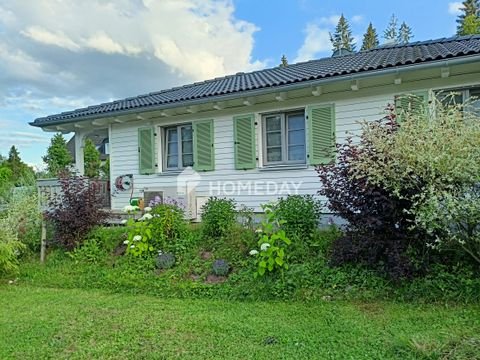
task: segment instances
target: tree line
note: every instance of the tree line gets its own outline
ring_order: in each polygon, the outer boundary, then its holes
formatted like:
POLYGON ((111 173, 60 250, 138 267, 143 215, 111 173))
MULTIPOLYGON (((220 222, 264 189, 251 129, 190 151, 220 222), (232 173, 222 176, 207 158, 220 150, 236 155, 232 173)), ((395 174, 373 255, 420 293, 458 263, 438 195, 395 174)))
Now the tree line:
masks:
MULTIPOLYGON (((456 35, 463 36, 480 34, 480 0, 464 0, 460 8, 460 13, 456 19, 457 25, 457 31, 456 35)), ((414 37, 412 28, 404 21, 400 22, 394 13, 393 13, 386 28, 383 32, 384 45, 399 45, 409 43, 414 37)), ((356 50, 357 45, 352 34, 350 25, 344 15, 342 14, 339 19, 334 32, 330 37, 333 52, 338 53, 342 51, 352 52, 356 50)), ((363 35, 360 51, 365 51, 377 48, 380 44, 379 35, 371 21, 363 35)), ((281 59, 280 67, 284 67, 288 65, 288 60, 284 54, 281 59)))

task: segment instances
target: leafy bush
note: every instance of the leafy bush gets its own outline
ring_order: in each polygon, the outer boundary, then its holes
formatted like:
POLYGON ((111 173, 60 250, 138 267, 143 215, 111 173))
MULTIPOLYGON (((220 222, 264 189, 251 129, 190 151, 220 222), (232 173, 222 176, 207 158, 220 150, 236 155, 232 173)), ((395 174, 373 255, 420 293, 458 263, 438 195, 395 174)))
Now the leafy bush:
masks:
POLYGON ((126 253, 138 257, 144 257, 156 251, 160 248, 160 239, 153 238, 153 225, 151 221, 154 217, 148 213, 137 220, 135 217, 135 213, 139 208, 127 206, 125 210, 131 215, 126 224, 127 230, 127 239, 123 242, 126 246, 126 253))
MULTIPOLYGON (((457 240, 470 242, 469 246, 476 242, 475 237, 462 235, 456 230, 451 229, 451 220, 458 225, 472 224, 476 223, 475 196, 471 191, 480 181, 480 117, 474 112, 469 111, 469 103, 463 108, 456 106, 444 106, 438 100, 435 104, 435 111, 423 111, 407 112, 403 114, 400 128, 393 132, 386 126, 364 126, 363 137, 375 151, 375 157, 366 152, 361 152, 353 167, 353 172, 367 177, 370 182, 394 194, 400 199, 411 204, 404 209, 418 231, 425 231, 435 237, 439 242, 449 243, 452 236, 457 236, 457 240), (436 205, 440 206, 443 220, 436 217, 436 205), (468 201, 468 208, 462 205, 468 201), (456 212, 451 216, 450 211, 456 212)), ((468 255, 473 256, 468 246, 462 248, 468 255)))
POLYGON ((175 258, 174 254, 170 253, 164 253, 160 252, 156 260, 156 265, 158 269, 168 269, 174 266, 175 262, 175 258))
POLYGON ((348 222, 345 235, 334 242, 332 263, 338 265, 349 263, 363 263, 396 279, 412 276, 427 265, 425 240, 428 236, 422 231, 410 228, 415 218, 409 211, 412 207, 412 201, 406 196, 385 188, 381 184, 370 181, 369 174, 364 168, 357 165, 361 160, 366 158, 383 163, 393 162, 387 154, 382 154, 368 135, 372 130, 379 128, 386 137, 396 132, 399 127, 392 108, 392 112, 383 119, 375 122, 364 123, 362 135, 359 143, 354 144, 351 138, 341 145, 337 145, 337 163, 319 166, 317 170, 322 186, 319 193, 328 199, 328 207, 332 213, 336 213, 348 222), (408 255, 411 251, 417 255, 413 258, 408 255))
POLYGON ((264 211, 264 219, 262 220, 260 228, 257 230, 260 235, 258 242, 259 250, 254 249, 250 251, 250 255, 255 256, 256 260, 257 269, 254 275, 256 276, 260 275, 261 276, 265 275, 266 271, 273 272, 276 270, 283 272, 283 269, 288 269, 288 265, 285 260, 285 250, 291 243, 290 239, 286 236, 285 231, 280 227, 286 222, 282 219, 280 219, 276 207, 270 204, 263 204, 262 207, 264 211))
POLYGON ((222 259, 218 259, 214 261, 212 265, 212 271, 214 275, 219 276, 224 276, 228 275, 229 269, 230 271, 230 266, 228 262, 226 260, 222 259))
POLYGON ((203 235, 205 239, 219 239, 228 235, 230 232, 236 221, 235 202, 231 199, 212 197, 202 206, 202 213, 203 235))
POLYGON ((150 212, 152 216, 150 221, 152 226, 151 228, 155 246, 154 246, 156 250, 165 250, 172 251, 178 254, 184 251, 189 242, 190 238, 188 232, 188 224, 185 218, 184 211, 179 206, 174 203, 162 203, 154 206, 150 212))
POLYGON ((480 264, 480 183, 478 185, 455 192, 447 192, 432 194, 425 201, 421 210, 417 214, 417 222, 435 236, 435 240, 429 244, 431 247, 439 249, 461 249, 473 259, 480 264))
POLYGON ((14 229, 10 227, 8 223, 6 223, 4 219, 0 219, 0 274, 9 274, 14 273, 18 271, 19 257, 21 253, 25 248, 25 245, 20 242, 17 237, 14 229))
POLYGON ((50 199, 49 204, 50 210, 46 212, 45 216, 53 225, 55 230, 54 241, 59 245, 67 250, 72 250, 84 241, 86 235, 96 226, 103 224, 108 217, 108 212, 102 209, 102 202, 97 192, 95 184, 84 177, 76 175, 70 176, 62 175, 59 179, 61 187, 61 196, 50 199))
POLYGON ((290 195, 285 198, 280 198, 276 206, 278 215, 278 216, 286 222, 282 226, 289 238, 298 240, 306 243, 312 236, 315 230, 318 228, 320 216, 322 211, 321 202, 310 195, 290 195))
POLYGON ((100 262, 106 258, 107 252, 102 248, 97 239, 93 238, 94 239, 88 239, 84 241, 81 245, 75 248, 70 252, 68 253, 71 258, 77 263, 87 263, 96 264, 100 262))

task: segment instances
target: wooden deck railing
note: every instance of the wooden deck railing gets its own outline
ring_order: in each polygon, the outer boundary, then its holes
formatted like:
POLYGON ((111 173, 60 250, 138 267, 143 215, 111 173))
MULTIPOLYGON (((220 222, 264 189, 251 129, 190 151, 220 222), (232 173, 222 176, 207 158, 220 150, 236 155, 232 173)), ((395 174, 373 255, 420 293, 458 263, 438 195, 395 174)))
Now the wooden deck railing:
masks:
MULTIPOLYGON (((58 179, 38 179, 37 182, 37 186, 39 198, 39 206, 42 211, 48 210, 48 206, 49 200, 55 197, 60 196, 61 192, 61 185, 58 179)), ((95 190, 101 203, 103 208, 110 209, 111 204, 110 201, 110 186, 108 180, 90 179, 90 183, 93 184, 95 190)))

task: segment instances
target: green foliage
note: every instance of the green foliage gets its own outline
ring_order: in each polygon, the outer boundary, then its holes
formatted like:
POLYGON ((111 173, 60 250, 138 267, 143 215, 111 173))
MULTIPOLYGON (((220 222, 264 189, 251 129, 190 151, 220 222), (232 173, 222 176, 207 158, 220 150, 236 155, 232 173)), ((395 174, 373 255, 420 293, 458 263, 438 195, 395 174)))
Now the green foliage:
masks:
POLYGON ((17 192, 12 196, 7 204, 7 210, 3 215, 3 219, 6 226, 14 232, 17 239, 25 245, 28 250, 35 252, 39 250, 40 246, 41 216, 38 206, 38 197, 35 189, 26 189, 25 191, 17 192))
POLYGON ((164 253, 160 252, 156 259, 156 265, 158 269, 163 269, 163 270, 172 268, 175 264, 175 258, 174 254, 170 253, 164 253))
POLYGON ((280 63, 279 67, 284 67, 288 66, 288 61, 285 55, 282 55, 281 59, 281 63, 280 63))
POLYGON ((296 242, 309 242, 312 235, 318 227, 322 208, 320 201, 309 195, 290 195, 285 198, 280 198, 276 206, 276 213, 280 219, 284 220, 282 227, 285 231, 287 237, 288 237, 296 242))
POLYGON ((392 14, 392 15, 386 29, 385 28, 384 34, 384 38, 386 42, 391 42, 395 43, 397 41, 398 37, 398 28, 397 30, 398 22, 398 18, 394 15, 396 14, 392 14))
POLYGON ((212 267, 212 271, 214 275, 219 276, 227 276, 229 271, 230 271, 230 266, 228 262, 226 260, 222 259, 218 259, 213 262, 212 267))
POLYGON ((46 164, 48 173, 53 177, 57 177, 59 173, 67 171, 72 164, 73 163, 73 159, 67 147, 67 143, 65 139, 61 133, 56 133, 52 138, 46 155, 41 158, 46 164))
POLYGON ((68 252, 69 256, 77 263, 81 262, 86 263, 96 264, 104 260, 107 254, 105 250, 101 248, 98 240, 94 238, 92 239, 88 239, 83 242, 80 246, 74 249, 70 252, 68 252))
POLYGON ((18 272, 19 259, 21 252, 25 249, 25 245, 20 242, 17 237, 14 229, 9 226, 4 220, 5 219, 0 219, 0 275, 5 274, 10 274, 18 272))
POLYGON ((104 179, 109 180, 110 178, 110 158, 107 158, 104 162, 100 167, 101 178, 104 179))
POLYGON ((413 37, 413 33, 411 28, 404 22, 403 21, 401 25, 400 26, 397 41, 398 44, 408 44, 413 37))
POLYGON ((203 235, 205 239, 220 239, 229 235, 236 221, 235 204, 234 200, 223 198, 212 197, 202 206, 202 217, 203 235))
POLYGON ((458 30, 458 35, 466 36, 467 35, 473 35, 480 34, 480 17, 472 14, 471 15, 467 15, 460 26, 458 30))
POLYGON ((369 23, 369 25, 364 35, 361 49, 362 51, 376 48, 379 44, 379 41, 377 32, 375 28, 373 27, 372 23, 369 23))
POLYGON ((155 252, 159 245, 157 241, 153 236, 153 226, 152 222, 147 219, 137 221, 134 217, 128 219, 126 226, 127 226, 127 239, 123 242, 127 246, 126 250, 126 254, 132 255, 136 257, 144 257, 155 252))
POLYGON ((429 195, 417 213, 417 220, 420 225, 427 230, 435 237, 435 241, 429 245, 434 248, 450 250, 451 249, 460 248, 480 265, 480 183, 470 188, 466 188, 453 192, 448 192, 434 193, 429 195))
POLYGON ((100 154, 92 140, 87 138, 84 145, 84 172, 86 177, 93 178, 98 178, 100 175, 101 162, 100 159, 100 154))
POLYGON ((339 51, 343 49, 350 51, 355 51, 355 45, 354 40, 350 26, 347 21, 343 14, 342 14, 339 20, 333 35, 330 35, 330 40, 332 44, 334 52, 339 51))
MULTIPOLYGON (((414 226, 438 237, 443 242, 448 243, 452 240, 460 243, 468 239, 464 236, 456 237, 452 231, 454 227, 476 222, 476 209, 475 201, 469 201, 465 189, 470 189, 480 182, 480 119, 475 113, 468 111, 468 104, 463 112, 459 106, 444 106, 438 101, 434 104, 435 112, 426 108, 421 111, 407 111, 402 114, 401 128, 392 132, 388 128, 377 123, 363 125, 363 137, 368 140, 376 150, 376 155, 361 154, 355 165, 355 174, 366 174, 370 182, 380 186, 412 204, 406 211, 414 216, 415 222, 414 226), (450 221, 454 221, 456 226, 452 227, 450 221), (437 206, 441 206, 437 216, 437 206)), ((476 242, 475 236, 471 236, 472 244, 476 242)), ((467 248, 463 248, 468 254, 467 248)))
POLYGON ((464 0, 460 9, 460 13, 456 21, 457 23, 457 35, 465 35, 476 34, 480 33, 480 29, 478 25, 478 21, 480 17, 480 0, 464 0))
POLYGON ((283 274, 283 269, 288 269, 288 265, 286 261, 285 249, 291 244, 291 240, 286 235, 285 231, 280 227, 286 222, 282 219, 281 219, 277 210, 272 204, 263 204, 262 208, 264 212, 264 218, 258 231, 260 235, 258 242, 259 250, 251 250, 250 254, 255 256, 257 268, 256 272, 253 274, 256 276, 260 275, 261 276, 265 275, 267 270, 270 274, 275 271, 281 271, 283 274))
POLYGON ((151 213, 152 217, 150 221, 152 225, 152 235, 155 241, 155 250, 170 251, 178 255, 185 251, 186 247, 189 245, 190 239, 187 228, 188 224, 185 218, 184 212, 178 205, 174 204, 163 203, 157 205, 152 208, 151 213))

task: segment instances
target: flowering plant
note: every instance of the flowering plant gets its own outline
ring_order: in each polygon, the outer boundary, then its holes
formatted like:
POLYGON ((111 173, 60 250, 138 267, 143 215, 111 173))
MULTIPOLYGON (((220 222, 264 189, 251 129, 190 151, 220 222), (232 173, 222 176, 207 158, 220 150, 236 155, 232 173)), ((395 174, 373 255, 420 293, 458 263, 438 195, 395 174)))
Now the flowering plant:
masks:
POLYGON ((278 270, 288 269, 288 265, 285 261, 285 250, 291 243, 290 239, 286 236, 285 232, 280 226, 286 222, 280 218, 274 204, 263 204, 262 208, 265 214, 265 217, 261 224, 260 228, 256 230, 259 235, 258 246, 259 244, 260 251, 254 249, 249 252, 250 256, 255 256, 257 269, 254 275, 256 276, 260 275, 261 276, 265 275, 266 271, 271 272, 278 270))
POLYGON ((153 216, 147 212, 136 221, 135 217, 140 208, 133 206, 126 206, 124 209, 130 216, 126 222, 128 238, 123 242, 127 246, 126 253, 138 257, 151 253, 155 251, 151 220, 153 216))

